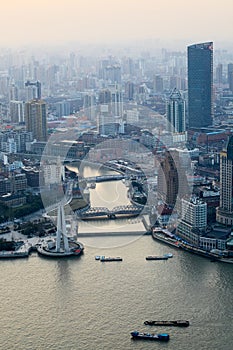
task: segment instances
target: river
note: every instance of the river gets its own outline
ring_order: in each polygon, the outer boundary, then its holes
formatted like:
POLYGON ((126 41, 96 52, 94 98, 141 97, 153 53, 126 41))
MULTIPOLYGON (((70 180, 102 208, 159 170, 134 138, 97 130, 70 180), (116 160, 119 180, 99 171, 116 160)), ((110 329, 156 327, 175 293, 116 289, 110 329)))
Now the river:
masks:
MULTIPOLYGON (((79 237, 85 244, 85 252, 80 258, 58 260, 42 258, 34 252, 28 259, 10 260, 1 260, 0 278, 1 284, 0 325, 1 329, 0 348, 6 350, 132 350, 166 349, 171 350, 232 350, 233 318, 232 310, 233 294, 233 274, 232 265, 211 262, 207 259, 174 249, 153 240, 151 236, 135 235, 137 236, 116 236, 100 237, 79 237), (168 332, 171 340, 167 343, 140 341, 132 340, 129 333, 134 330, 153 332, 168 332), (188 328, 164 328, 144 326, 143 321, 153 319, 185 319, 191 321, 188 328), (102 263, 94 259, 95 255, 122 256, 123 262, 102 263), (172 252, 174 256, 167 261, 146 261, 145 256, 150 255, 162 254, 172 252)), ((114 206, 127 201, 127 189, 120 181, 114 184, 108 183, 97 184, 96 190, 91 190, 91 201, 101 207, 103 203, 114 206)), ((113 231, 120 229, 115 219, 113 231)), ((101 225, 109 225, 105 221, 101 225)), ((125 223, 122 228, 125 232, 125 223)))
MULTIPOLYGON (((115 247, 120 244, 121 245, 129 244, 136 239, 139 234, 143 235, 146 231, 146 230, 140 218, 131 218, 129 219, 107 220, 102 220, 80 221, 78 230, 84 244, 96 247, 115 247), (130 235, 123 235, 120 241, 118 238, 114 239, 118 233, 124 234, 125 233, 130 233, 130 235), (111 240, 107 237, 112 234, 113 236, 111 240)), ((110 181, 108 182, 96 183, 96 189, 90 189, 90 198, 91 206, 96 207, 105 207, 111 210, 116 206, 127 205, 131 204, 131 203, 127 195, 128 189, 122 181, 110 181)), ((84 177, 89 177, 98 176, 106 174, 115 174, 115 172, 107 169, 96 169, 95 167, 85 166, 83 174, 84 177)), ((73 167, 68 168, 77 172, 77 168, 73 167)))

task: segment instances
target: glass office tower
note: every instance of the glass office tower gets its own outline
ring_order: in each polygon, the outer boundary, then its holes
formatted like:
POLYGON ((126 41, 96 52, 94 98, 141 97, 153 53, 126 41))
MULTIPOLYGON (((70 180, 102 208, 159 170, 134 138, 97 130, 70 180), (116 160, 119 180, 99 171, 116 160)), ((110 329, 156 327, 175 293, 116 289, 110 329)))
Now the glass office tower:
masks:
POLYGON ((204 43, 201 43, 188 46, 188 123, 189 128, 195 128, 206 127, 212 125, 213 111, 213 42, 208 42, 204 43))

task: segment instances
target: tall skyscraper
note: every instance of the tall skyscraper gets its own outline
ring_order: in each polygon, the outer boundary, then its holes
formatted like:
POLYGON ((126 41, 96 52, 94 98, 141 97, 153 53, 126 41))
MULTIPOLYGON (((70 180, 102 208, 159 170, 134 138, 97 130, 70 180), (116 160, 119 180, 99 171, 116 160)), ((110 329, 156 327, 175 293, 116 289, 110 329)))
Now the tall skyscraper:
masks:
POLYGON ((175 133, 181 133, 185 132, 186 128, 185 123, 185 102, 180 93, 175 87, 166 103, 166 114, 168 125, 168 131, 175 133))
POLYGON ((188 114, 189 128, 197 128, 204 127, 208 126, 212 124, 213 112, 213 42, 207 42, 205 43, 201 43, 188 46, 188 114))
POLYGON ((43 100, 35 99, 25 103, 25 119, 26 127, 27 131, 32 132, 34 138, 38 141, 47 141, 47 121, 46 108, 46 104, 43 100))
POLYGON ((217 213, 216 217, 217 221, 221 223, 226 225, 233 226, 233 134, 229 140, 227 148, 225 151, 221 152, 220 159, 220 205, 217 209, 217 213))
POLYGON ((158 192, 163 202, 169 206, 174 206, 176 202, 179 188, 179 181, 177 168, 174 160, 170 152, 166 150, 164 157, 160 162, 160 166, 158 170, 158 192))

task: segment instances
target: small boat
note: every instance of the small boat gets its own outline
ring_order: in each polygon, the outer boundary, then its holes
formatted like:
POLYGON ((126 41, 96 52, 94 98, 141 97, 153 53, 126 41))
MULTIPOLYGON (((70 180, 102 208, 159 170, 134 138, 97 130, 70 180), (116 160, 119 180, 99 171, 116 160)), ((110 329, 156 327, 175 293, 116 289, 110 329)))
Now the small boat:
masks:
POLYGON ((173 254, 172 253, 168 253, 163 255, 166 257, 171 258, 173 257, 173 254))
POLYGON ((100 260, 100 256, 95 256, 95 260, 100 260))
POLYGON ((144 323, 145 325, 158 326, 169 326, 184 327, 188 327, 189 325, 189 321, 185 320, 177 320, 175 321, 145 321, 144 323))
POLYGON ((109 257, 101 256, 100 259, 101 262, 106 262, 117 261, 121 261, 124 260, 120 257, 109 257))
POLYGON ((168 256, 162 255, 164 256, 148 256, 147 255, 146 260, 168 260, 168 256))
POLYGON ((131 331, 131 335, 133 339, 138 339, 151 340, 168 341, 169 339, 169 334, 165 333, 157 334, 144 333, 144 332, 133 331, 132 333, 131 331))
POLYGON ((90 183, 89 188, 91 189, 95 189, 96 187, 96 183, 90 183))

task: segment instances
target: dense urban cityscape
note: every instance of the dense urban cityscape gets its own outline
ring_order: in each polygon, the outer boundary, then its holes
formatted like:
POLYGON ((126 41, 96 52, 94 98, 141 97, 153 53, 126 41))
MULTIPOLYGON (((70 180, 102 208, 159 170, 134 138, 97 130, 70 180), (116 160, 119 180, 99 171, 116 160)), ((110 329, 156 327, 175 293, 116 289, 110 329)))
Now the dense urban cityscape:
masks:
MULTIPOLYGON (((232 258, 233 197, 232 193, 233 97, 233 56, 220 50, 215 53, 213 42, 189 45, 186 52, 175 52, 164 49, 156 56, 151 56, 149 52, 141 52, 138 57, 116 56, 110 55, 106 57, 80 56, 76 51, 52 57, 38 59, 30 56, 25 52, 19 55, 9 51, 1 54, 1 168, 0 191, 2 232, 6 231, 7 222, 20 221, 26 215, 43 208, 43 204, 56 204, 58 192, 63 195, 69 175, 64 169, 64 163, 88 161, 113 167, 132 177, 136 183, 130 193, 135 196, 135 187, 139 193, 135 201, 145 205, 149 187, 153 189, 153 196, 148 197, 147 212, 150 217, 150 226, 159 225, 164 228, 171 226, 178 236, 194 247, 232 258), (121 165, 133 160, 133 167, 141 169, 140 174, 121 165)), ((82 206, 89 205, 88 190, 80 179, 75 186, 82 206)))
POLYGON ((233 268, 233 87, 232 4, 230 0, 222 0, 221 4, 196 0, 195 3, 146 0, 142 1, 72 0, 55 2, 22 0, 2 4, 0 52, 0 275, 2 296, 0 326, 2 331, 0 348, 27 350, 144 350, 164 348, 174 350, 231 350, 233 326, 232 306, 233 268))

